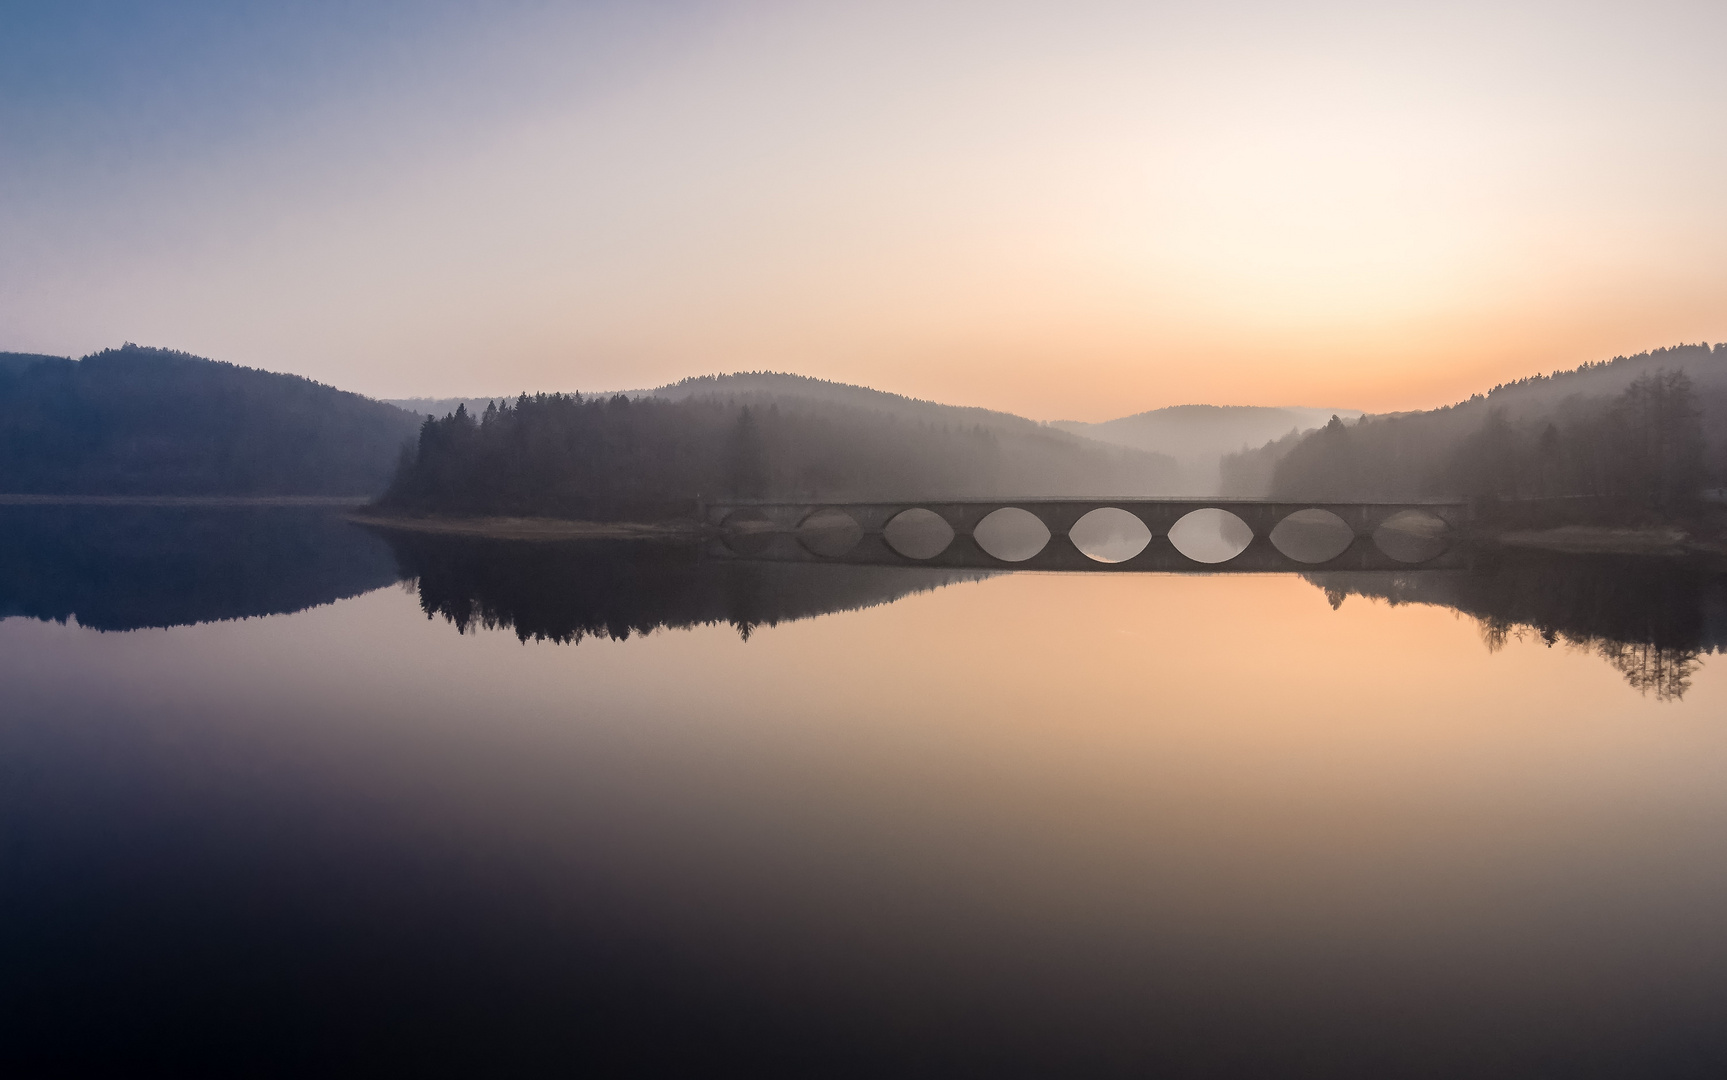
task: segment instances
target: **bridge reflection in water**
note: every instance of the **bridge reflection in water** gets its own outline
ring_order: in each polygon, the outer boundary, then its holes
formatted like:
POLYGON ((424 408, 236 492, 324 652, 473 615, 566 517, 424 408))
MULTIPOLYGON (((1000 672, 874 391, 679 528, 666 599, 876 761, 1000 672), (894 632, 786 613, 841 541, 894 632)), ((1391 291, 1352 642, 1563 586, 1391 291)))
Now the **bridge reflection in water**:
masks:
POLYGON ((731 502, 710 504, 703 512, 720 535, 709 547, 714 557, 878 565, 922 565, 963 568, 1093 571, 1282 572, 1315 570, 1405 570, 1413 568, 1453 568, 1463 564, 1457 538, 1466 518, 1466 505, 1455 502, 1373 503, 1305 503, 1250 500, 1145 499, 1019 499, 889 503, 731 502))

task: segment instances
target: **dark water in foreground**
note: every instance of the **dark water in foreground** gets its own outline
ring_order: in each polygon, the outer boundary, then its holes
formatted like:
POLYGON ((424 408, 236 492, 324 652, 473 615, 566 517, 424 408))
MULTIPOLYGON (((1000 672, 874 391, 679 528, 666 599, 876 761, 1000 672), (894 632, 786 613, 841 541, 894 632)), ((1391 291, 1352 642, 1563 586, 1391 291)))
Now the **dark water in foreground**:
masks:
POLYGON ((1727 1065, 1727 763, 1727 598, 1720 576, 1690 564, 1483 555, 1471 571, 1385 575, 1034 575, 710 561, 680 549, 510 545, 414 538, 392 544, 319 511, 2 509, 0 768, 0 1069, 18 1075, 307 1073, 953 1075, 1722 1076, 1727 1065))

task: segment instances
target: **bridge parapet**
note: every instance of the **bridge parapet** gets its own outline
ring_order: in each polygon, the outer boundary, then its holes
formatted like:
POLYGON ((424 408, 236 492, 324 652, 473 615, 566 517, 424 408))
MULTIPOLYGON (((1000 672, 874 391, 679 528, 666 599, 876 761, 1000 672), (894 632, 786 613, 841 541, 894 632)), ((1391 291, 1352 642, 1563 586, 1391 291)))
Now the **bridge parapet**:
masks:
POLYGON ((1450 501, 1374 502, 1312 502, 1229 499, 1037 498, 884 502, 730 501, 707 504, 704 516, 721 534, 712 551, 718 557, 969 568, 1111 571, 1279 571, 1436 568, 1463 564, 1457 537, 1467 522, 1468 504, 1450 501), (1074 540, 1074 526, 1099 509, 1126 512, 1149 533, 1139 550, 1114 562, 1074 540), (980 525, 1003 510, 1025 511, 1047 530, 1047 540, 1027 555, 1025 542, 1004 558, 1003 546, 977 534, 980 525), (1199 553, 1171 533, 1198 510, 1235 536, 1235 554, 1199 553), (895 529, 904 534, 907 511, 927 512, 923 528, 938 533, 928 542, 895 541, 895 529), (1327 529, 1333 538, 1316 547, 1310 538, 1327 529), (943 540, 936 518, 952 532, 943 540), (1234 517, 1232 525, 1216 512, 1234 517))

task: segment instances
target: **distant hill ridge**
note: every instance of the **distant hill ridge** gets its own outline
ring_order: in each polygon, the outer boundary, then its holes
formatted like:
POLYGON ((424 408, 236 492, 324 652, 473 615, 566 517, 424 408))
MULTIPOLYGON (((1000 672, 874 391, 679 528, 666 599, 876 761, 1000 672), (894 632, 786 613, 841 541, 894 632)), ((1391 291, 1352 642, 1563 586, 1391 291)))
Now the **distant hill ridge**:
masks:
POLYGON ((0 351, 0 373, 16 374, 41 362, 71 359, 67 357, 32 353, 0 351))
POLYGON ((1361 410, 1340 408, 1235 406, 1189 404, 1162 408, 1102 422, 1057 421, 1050 425, 1079 435, 1127 446, 1189 458, 1215 456, 1256 445, 1296 430, 1307 430, 1321 426, 1334 414, 1351 420, 1362 415, 1361 410))
POLYGON ((787 373, 760 371, 690 377, 651 391, 652 396, 672 400, 703 396, 739 398, 755 396, 778 396, 797 397, 860 408, 872 408, 908 418, 939 419, 943 421, 1027 430, 1042 429, 1045 425, 1020 415, 974 406, 951 405, 857 385, 787 373))
POLYGON ((1530 403, 1549 404, 1570 395, 1607 396, 1623 392, 1637 377, 1656 370, 1684 372, 1705 395, 1727 390, 1727 342, 1712 345, 1708 343, 1682 344, 1630 355, 1620 355, 1604 361, 1586 362, 1575 368, 1533 375, 1497 385, 1486 392, 1435 410, 1417 410, 1434 412, 1480 405, 1514 408, 1530 403))
MULTIPOLYGON (((1010 413, 978 407, 946 404, 862 386, 790 373, 759 371, 692 376, 654 388, 622 391, 583 392, 585 398, 623 396, 634 398, 652 397, 672 401, 698 397, 738 399, 789 397, 884 411, 902 417, 1028 429, 1044 428, 1040 422, 1010 413)), ((477 415, 492 401, 500 405, 516 400, 518 394, 505 395, 437 398, 426 397, 382 399, 389 403, 416 413, 441 417, 453 412, 458 405, 477 415)))

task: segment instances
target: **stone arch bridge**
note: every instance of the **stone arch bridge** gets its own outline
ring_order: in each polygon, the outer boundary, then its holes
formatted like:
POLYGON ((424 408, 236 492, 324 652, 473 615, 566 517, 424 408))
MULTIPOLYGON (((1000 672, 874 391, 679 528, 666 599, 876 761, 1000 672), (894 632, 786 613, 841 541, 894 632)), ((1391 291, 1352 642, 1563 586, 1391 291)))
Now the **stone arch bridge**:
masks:
POLYGON ((1457 541, 1468 520, 1468 506, 1460 502, 1301 502, 1231 499, 1154 498, 1028 499, 885 502, 728 501, 705 504, 702 516, 716 530, 710 553, 720 558, 957 568, 1092 571, 1282 572, 1316 570, 1399 570, 1461 567, 1464 557, 1457 541))

